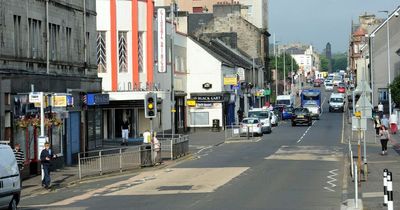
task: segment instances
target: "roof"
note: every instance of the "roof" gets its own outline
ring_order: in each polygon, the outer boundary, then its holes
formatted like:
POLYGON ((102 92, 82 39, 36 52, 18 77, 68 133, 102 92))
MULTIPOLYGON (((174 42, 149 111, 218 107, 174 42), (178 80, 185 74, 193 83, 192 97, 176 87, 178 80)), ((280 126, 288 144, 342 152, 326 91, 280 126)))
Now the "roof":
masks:
POLYGON ((200 39, 196 39, 193 37, 188 36, 188 38, 197 44, 207 52, 214 57, 226 65, 233 67, 234 67, 234 63, 233 63, 227 59, 223 56, 211 49, 210 50, 210 45, 205 42, 204 41, 200 39))
POLYGON ((370 37, 376 36, 375 35, 383 26, 385 26, 388 21, 390 21, 390 19, 397 15, 397 16, 399 15, 395 13, 398 13, 400 10, 400 6, 398 7, 396 8, 398 9, 396 9, 389 15, 387 19, 376 28, 375 29, 370 35, 370 37))

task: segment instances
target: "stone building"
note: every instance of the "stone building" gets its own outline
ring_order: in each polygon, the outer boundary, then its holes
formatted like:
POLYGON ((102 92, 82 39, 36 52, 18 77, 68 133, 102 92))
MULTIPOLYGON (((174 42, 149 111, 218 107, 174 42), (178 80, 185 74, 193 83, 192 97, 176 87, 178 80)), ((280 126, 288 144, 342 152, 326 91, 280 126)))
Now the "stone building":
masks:
MULTIPOLYGON (((95 116, 96 111, 90 108, 83 109, 80 98, 85 93, 89 92, 93 93, 101 92, 101 80, 97 77, 96 54, 96 0, 50 0, 46 1, 28 0, 0 0, 0 117, 0 139, 10 140, 11 144, 20 143, 26 154, 26 165, 37 161, 39 128, 35 121, 39 119, 39 110, 34 104, 29 103, 28 96, 34 86, 34 92, 45 92, 49 101, 55 94, 69 96, 69 107, 50 107, 46 108, 46 122, 45 132, 53 146, 53 151, 58 154, 70 164, 78 152, 85 151, 90 141, 95 139, 96 127, 90 127, 96 124, 95 116)), ((32 169, 31 174, 35 171, 34 167, 26 167, 32 169)))

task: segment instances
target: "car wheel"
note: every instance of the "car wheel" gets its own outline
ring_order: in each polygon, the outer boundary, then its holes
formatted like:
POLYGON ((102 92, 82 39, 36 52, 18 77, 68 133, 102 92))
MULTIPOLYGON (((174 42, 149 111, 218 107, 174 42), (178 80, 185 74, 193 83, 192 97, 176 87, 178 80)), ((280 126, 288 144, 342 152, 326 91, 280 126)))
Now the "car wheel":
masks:
POLYGON ((292 122, 292 125, 293 127, 296 126, 296 123, 292 122))
POLYGON ((8 209, 11 210, 17 210, 17 201, 15 195, 10 202, 9 205, 8 209))
POLYGON ((308 122, 308 126, 311 126, 312 124, 312 120, 311 120, 308 122))

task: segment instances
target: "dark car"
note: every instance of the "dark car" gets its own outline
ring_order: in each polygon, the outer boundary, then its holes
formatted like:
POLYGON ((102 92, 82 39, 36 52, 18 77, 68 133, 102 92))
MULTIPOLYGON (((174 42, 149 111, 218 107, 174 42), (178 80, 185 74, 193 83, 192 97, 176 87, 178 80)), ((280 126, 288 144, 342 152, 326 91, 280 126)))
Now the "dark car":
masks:
POLYGON ((298 124, 306 124, 309 126, 313 125, 312 124, 312 118, 311 114, 307 108, 295 108, 293 111, 292 122, 292 126, 296 126, 298 124))

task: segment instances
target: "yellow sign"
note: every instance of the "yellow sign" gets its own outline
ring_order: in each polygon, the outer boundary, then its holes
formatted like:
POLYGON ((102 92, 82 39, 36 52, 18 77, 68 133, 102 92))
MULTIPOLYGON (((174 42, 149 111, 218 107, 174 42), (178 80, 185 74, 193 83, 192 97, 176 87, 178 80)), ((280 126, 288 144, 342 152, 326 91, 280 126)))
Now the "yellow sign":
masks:
POLYGON ((361 113, 362 112, 359 111, 355 112, 355 117, 361 118, 359 117, 361 117, 361 113))
POLYGON ((174 113, 176 112, 176 109, 172 109, 171 112, 174 113))
POLYGON ((196 106, 196 100, 192 99, 188 99, 187 102, 187 106, 194 107, 196 106))
POLYGON ((224 77, 224 85, 236 85, 238 84, 237 77, 224 77))
POLYGON ((56 107, 66 107, 67 105, 67 96, 54 96, 52 97, 53 99, 53 106, 56 107))

